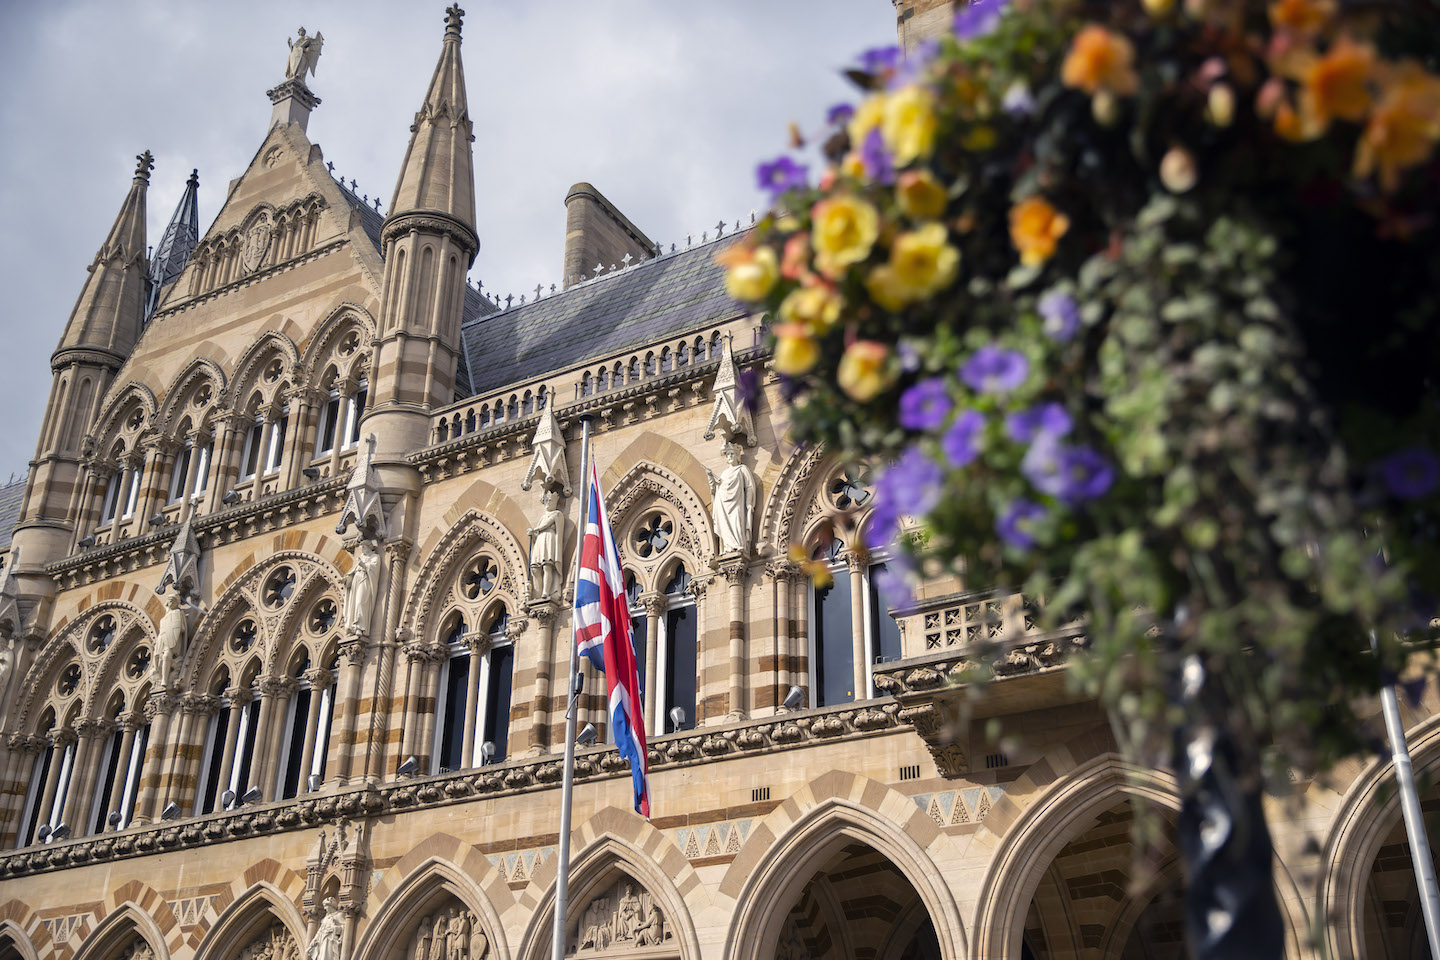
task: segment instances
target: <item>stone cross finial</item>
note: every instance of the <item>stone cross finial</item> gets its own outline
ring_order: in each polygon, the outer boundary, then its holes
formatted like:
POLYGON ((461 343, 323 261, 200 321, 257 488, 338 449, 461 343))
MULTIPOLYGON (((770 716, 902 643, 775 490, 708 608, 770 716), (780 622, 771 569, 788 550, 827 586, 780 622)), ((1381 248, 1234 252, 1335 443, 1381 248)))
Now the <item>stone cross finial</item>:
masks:
POLYGON ((135 179, 143 180, 148 184, 149 178, 149 172, 154 168, 153 156, 148 149, 141 154, 136 156, 137 164, 135 175, 135 179))
POLYGON ((512 299, 513 299, 513 295, 507 294, 505 301, 507 309, 510 307, 512 299))
POLYGON ((602 263, 597 263, 593 269, 593 271, 597 277, 602 273, 604 268, 602 263))
POLYGON ((621 259, 622 264, 626 269, 630 264, 632 258, 631 254, 627 252, 621 259))
POLYGON ((537 300, 540 298, 543 287, 542 284, 537 283, 535 290, 535 299, 537 300))
POLYGON ((716 228, 717 230, 717 238, 723 235, 725 227, 725 221, 722 219, 717 222, 716 228))
POLYGON ((335 166, 333 161, 329 161, 326 163, 327 171, 333 176, 335 166))
POLYGON ((459 38, 461 34, 462 21, 465 11, 457 4, 452 5, 446 9, 446 37, 452 36, 459 38))
POLYGON ((552 283, 549 288, 549 292, 553 295, 556 289, 556 284, 552 283))

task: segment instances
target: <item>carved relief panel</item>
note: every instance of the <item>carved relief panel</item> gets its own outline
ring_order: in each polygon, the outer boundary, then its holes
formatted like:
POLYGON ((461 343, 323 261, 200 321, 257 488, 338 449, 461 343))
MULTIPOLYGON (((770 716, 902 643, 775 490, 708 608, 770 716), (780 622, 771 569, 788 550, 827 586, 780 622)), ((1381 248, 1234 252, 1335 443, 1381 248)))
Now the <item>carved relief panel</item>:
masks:
POLYGON ((452 899, 450 906, 443 906, 420 918, 409 940, 402 960, 486 960, 491 954, 489 939, 479 918, 452 899))
POLYGON ((662 956, 679 955, 676 950, 655 950, 642 948, 676 947, 673 930, 655 898, 631 878, 622 876, 613 886, 589 900, 581 913, 579 922, 573 932, 567 955, 576 957, 626 955, 638 950, 644 956, 658 955, 662 956))
POLYGON ((283 924, 277 922, 269 927, 261 934, 234 955, 234 960, 299 960, 300 955, 295 939, 283 924))

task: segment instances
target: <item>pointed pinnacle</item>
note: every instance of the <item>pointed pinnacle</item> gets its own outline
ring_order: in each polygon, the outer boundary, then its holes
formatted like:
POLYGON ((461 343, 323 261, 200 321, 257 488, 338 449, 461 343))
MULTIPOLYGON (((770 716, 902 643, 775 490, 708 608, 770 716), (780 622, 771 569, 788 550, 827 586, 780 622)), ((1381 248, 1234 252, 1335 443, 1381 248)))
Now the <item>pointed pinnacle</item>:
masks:
POLYGON ((154 168, 153 156, 148 149, 141 154, 136 156, 137 166, 135 174, 135 179, 142 180, 148 184, 149 178, 149 172, 154 168))
POLYGON ((453 3, 446 11, 446 38, 453 36, 458 39, 461 35, 462 19, 465 13, 463 9, 459 7, 458 3, 453 3))

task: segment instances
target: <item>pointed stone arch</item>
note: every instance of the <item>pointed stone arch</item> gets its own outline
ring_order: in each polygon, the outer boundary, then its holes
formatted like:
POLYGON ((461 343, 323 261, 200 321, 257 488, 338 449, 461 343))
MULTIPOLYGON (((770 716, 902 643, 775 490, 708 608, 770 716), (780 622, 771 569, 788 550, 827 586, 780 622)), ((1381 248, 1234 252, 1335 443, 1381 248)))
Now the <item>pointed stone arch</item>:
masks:
MULTIPOLYGON (((34 725, 35 717, 44 714, 44 706, 52 701, 51 695, 59 669, 72 661, 83 664, 82 650, 67 637, 46 644, 26 672, 13 718, 13 726, 21 730, 34 725)), ((71 709, 79 709, 83 704, 83 693, 73 701, 71 709)), ((57 725, 64 725, 65 718, 57 706, 56 715, 57 725)))
POLYGON ((48 929, 18 901, 12 900, 0 907, 0 956, 3 956, 3 945, 7 943, 12 945, 22 960, 49 960, 55 952, 48 935, 48 929), (8 915, 13 908, 23 912, 16 915, 33 921, 34 929, 44 937, 43 941, 37 945, 34 936, 17 920, 8 915))
MULTIPOLYGON (((426 555, 413 580, 414 585, 407 598, 401 621, 412 637, 426 638, 446 596, 451 572, 482 544, 491 546, 504 563, 509 586, 501 585, 502 595, 512 599, 512 615, 519 615, 529 598, 527 560, 528 556, 509 526, 487 509, 495 503, 493 496, 486 509, 468 508, 453 517, 447 514, 448 527, 436 540, 426 555)), ((462 496, 451 512, 469 498, 462 496)))
POLYGON ((304 879, 275 860, 267 858, 251 865, 208 905, 186 939, 194 960, 233 960, 226 950, 244 942, 265 928, 267 915, 287 928, 302 951, 307 939, 307 926, 301 914, 305 884, 304 879))
POLYGON ((455 898, 481 922, 490 941, 491 952, 485 960, 509 960, 512 956, 501 918, 514 906, 514 896, 503 878, 486 857, 473 846, 447 834, 435 834, 423 841, 383 873, 372 892, 372 902, 380 904, 359 936, 352 957, 356 960, 382 960, 393 955, 398 938, 408 935, 407 921, 411 921, 437 898, 447 893, 455 898))
POLYGON ((212 397, 207 406, 207 414, 224 408, 228 400, 227 381, 223 370, 217 362, 209 357, 198 357, 191 360, 172 381, 163 394, 156 420, 156 428, 166 432, 172 432, 176 425, 176 417, 182 410, 181 403, 191 395, 203 382, 211 385, 212 397))
MULTIPOLYGON (((610 805, 597 813, 571 832, 571 848, 577 852, 571 862, 566 928, 579 917, 589 899, 620 874, 627 875, 657 900, 682 960, 699 960, 701 954, 694 917, 714 908, 709 892, 680 849, 665 834, 631 811, 610 805)), ((556 857, 551 857, 535 867, 529 884, 517 898, 523 914, 529 917, 517 956, 523 960, 544 960, 549 957, 556 889, 556 857)))
POLYGON ((929 915, 945 960, 962 960, 970 951, 957 903, 941 870, 958 858, 951 840, 913 800, 878 782, 856 774, 836 770, 820 776, 776 808, 754 828, 722 879, 718 891, 736 906, 726 938, 731 947, 727 960, 766 960, 776 944, 797 884, 804 884, 840 847, 855 841, 868 845, 888 860, 916 892, 929 915))
MULTIPOLYGON (((179 943, 170 944, 150 910, 133 901, 126 901, 112 907, 97 924, 88 917, 82 920, 70 940, 77 945, 72 960, 118 960, 124 950, 138 938, 147 944, 157 960, 168 960, 179 943)), ((178 924, 169 928, 175 940, 180 941, 178 924)), ((168 906, 161 898, 155 906, 161 906, 166 914, 170 913, 168 906)))
POLYGON ((826 460, 826 451, 822 445, 796 448, 782 465, 772 482, 768 477, 762 479, 770 482, 770 494, 765 503, 758 534, 760 542, 783 552, 789 543, 798 541, 797 513, 802 523, 805 513, 799 498, 826 460))
POLYGON ((105 649, 98 662, 92 664, 85 682, 84 705, 86 715, 98 718, 105 705, 102 701, 116 687, 117 673, 137 646, 149 642, 153 654, 157 630, 150 613, 131 602, 115 599, 103 601, 88 608, 67 625, 68 638, 75 648, 84 650, 85 638, 92 624, 102 616, 122 613, 125 617, 114 641, 105 649))
MULTIPOLYGON (((631 521, 633 512, 656 500, 667 502, 683 526, 686 534, 675 546, 693 557, 696 567, 714 556, 714 535, 710 514, 706 504, 685 474, 663 463, 648 459, 635 461, 617 480, 602 479, 602 487, 608 487, 607 504, 612 527, 619 532, 631 521)), ((683 456, 699 471, 703 482, 703 470, 690 454, 669 441, 680 452, 671 454, 670 460, 683 456)), ((622 555, 627 552, 629 544, 620 544, 622 555)), ((631 461, 616 459, 615 465, 631 461)))
POLYGON ((241 357, 231 380, 232 390, 229 400, 233 409, 243 413, 252 387, 260 375, 262 363, 278 354, 285 363, 285 370, 279 383, 294 376, 299 366, 299 352, 293 340, 283 332, 268 330, 259 336, 241 357))
POLYGON ((356 356, 369 352, 378 327, 374 318, 366 308, 354 302, 344 301, 335 306, 315 327, 304 343, 300 358, 300 381, 318 387, 316 379, 321 372, 321 365, 328 357, 341 331, 350 323, 354 323, 364 333, 356 356))
POLYGON ((121 912, 127 910, 138 913, 152 929, 147 937, 153 946, 163 945, 164 953, 157 949, 155 955, 163 960, 166 955, 172 956, 183 947, 184 941, 178 918, 163 895, 140 879, 134 879, 108 892, 91 918, 86 918, 77 929, 78 938, 83 941, 121 912))
POLYGON ((89 435, 94 440, 102 455, 109 455, 109 440, 121 433, 120 417, 130 411, 138 408, 143 414, 144 423, 140 427, 141 432, 155 426, 158 406, 154 395, 150 387, 137 381, 129 380, 119 386, 113 384, 89 435))

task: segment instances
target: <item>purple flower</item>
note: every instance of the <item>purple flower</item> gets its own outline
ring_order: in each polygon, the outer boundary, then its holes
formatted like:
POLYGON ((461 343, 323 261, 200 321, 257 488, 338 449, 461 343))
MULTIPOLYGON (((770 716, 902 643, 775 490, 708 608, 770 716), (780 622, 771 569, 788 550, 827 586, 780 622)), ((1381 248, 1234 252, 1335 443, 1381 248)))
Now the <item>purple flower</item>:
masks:
POLYGON ((1006 420, 1007 435, 1016 443, 1029 444, 1038 436, 1043 434, 1056 438, 1068 435, 1073 425, 1070 416, 1059 403, 1052 402, 1037 406, 1025 411, 1013 413, 1006 420))
POLYGON ((1062 291, 1052 290, 1040 298, 1038 309, 1043 321, 1043 330, 1046 335, 1057 342, 1067 342, 1072 339, 1078 330, 1080 323, 1079 307, 1072 296, 1062 291))
POLYGON ((1006 545, 1021 550, 1027 550, 1035 545, 1035 539, 1028 529, 1034 522, 1044 517, 1045 509, 1036 502, 1023 498, 1016 498, 996 520, 995 529, 997 534, 1006 545))
POLYGON ((902 340, 897 345, 897 352, 902 370, 907 373, 912 373, 918 371, 922 364, 922 358, 919 350, 913 342, 906 340, 902 340))
POLYGON ((954 19, 953 32, 958 39, 963 41, 973 39, 987 35, 995 30, 1009 0, 974 0, 961 9, 954 19))
POLYGON ((845 103, 842 103, 831 106, 827 112, 827 121, 830 125, 839 126, 847 123, 854 116, 854 108, 851 104, 845 103))
POLYGON ((1003 349, 993 345, 988 345, 979 349, 961 368, 962 379, 973 389, 982 393, 1005 393, 1023 384, 1028 375, 1028 361, 1020 351, 1003 349))
POLYGON ((1399 451, 1381 462, 1380 469, 1385 483, 1392 495, 1405 499, 1416 499, 1428 496, 1440 485, 1440 458, 1427 448, 1416 446, 1399 451))
POLYGON ((870 543, 887 543, 898 529, 901 514, 920 516, 927 514, 940 500, 943 472, 940 465, 929 459, 915 447, 911 447, 877 477, 875 484, 875 505, 868 537, 870 543))
POLYGON ((965 467, 978 456, 978 439, 985 425, 985 419, 978 411, 967 410, 960 413, 941 439, 941 449, 953 467, 965 467))
POLYGON ((879 74, 894 69, 900 61, 902 54, 900 47, 893 45, 869 49, 860 54, 861 65, 864 72, 871 74, 879 74))
POLYGON ((1041 432, 1021 462, 1021 470, 1037 491, 1068 503, 1077 503, 1097 498, 1107 492, 1114 480, 1113 469, 1099 453, 1088 447, 1061 444, 1056 437, 1041 432))
MULTIPOLYGON (((872 571, 877 589, 883 601, 890 606, 904 606, 913 603, 912 580, 917 579, 913 562, 909 555, 898 549, 891 551, 891 556, 885 560, 878 572, 872 571)), ((873 546, 872 550, 881 549, 873 546)))
POLYGON ((929 430, 941 426, 947 418, 953 406, 944 381, 939 378, 930 378, 919 382, 906 389, 899 399, 899 423, 908 430, 929 430))
POLYGON ((939 54, 940 50, 939 41, 933 40, 922 40, 912 48, 896 66, 887 83, 887 88, 893 91, 909 85, 919 80, 924 71, 939 54))
POLYGON ((860 157, 868 177, 877 183, 887 185, 893 183, 895 178, 895 170, 890 151, 886 148, 881 130, 878 126, 869 132, 861 147, 860 157))
POLYGON ((789 189, 796 188, 804 189, 807 185, 808 166, 797 164, 787 156, 781 156, 773 161, 760 163, 756 169, 758 187, 770 191, 772 202, 789 189))
POLYGON ((758 410, 759 400, 761 393, 761 384, 760 377, 755 368, 747 367, 740 371, 737 384, 739 398, 743 409, 753 414, 758 410))
POLYGON ((1016 79, 1007 89, 1002 97, 1001 106, 1007 113, 1018 116, 1027 116, 1033 114, 1036 109, 1036 102, 1032 92, 1024 80, 1016 79))

